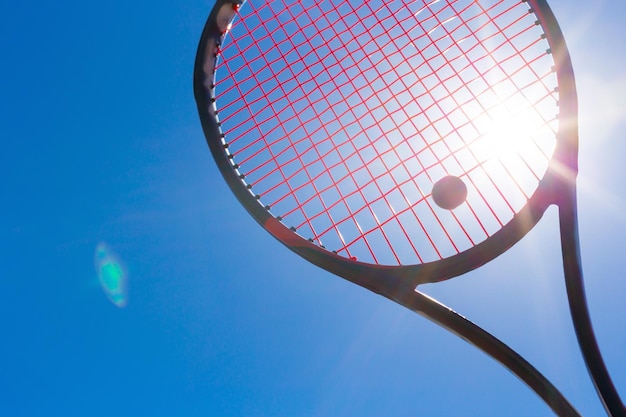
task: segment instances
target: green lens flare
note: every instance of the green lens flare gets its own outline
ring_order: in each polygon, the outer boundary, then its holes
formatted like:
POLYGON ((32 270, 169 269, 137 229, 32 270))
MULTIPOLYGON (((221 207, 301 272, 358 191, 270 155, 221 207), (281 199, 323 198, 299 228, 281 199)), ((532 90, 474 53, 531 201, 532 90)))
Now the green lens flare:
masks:
POLYGON ((127 305, 128 301, 128 295, 127 274, 119 258, 111 248, 104 243, 100 243, 96 246, 95 255, 95 266, 102 289, 109 300, 116 306, 121 308, 127 305))

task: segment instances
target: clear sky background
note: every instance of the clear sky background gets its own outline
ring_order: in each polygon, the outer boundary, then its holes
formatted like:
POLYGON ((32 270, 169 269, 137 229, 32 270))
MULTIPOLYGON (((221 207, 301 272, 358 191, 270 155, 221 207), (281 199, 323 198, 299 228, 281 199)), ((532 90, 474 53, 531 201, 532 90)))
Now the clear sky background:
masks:
MULTIPOLYGON (((201 131, 192 92, 192 73, 196 47, 212 1, 0 1, 0 250, 0 415, 7 416, 546 416, 553 414, 522 382, 481 352, 419 316, 306 263, 265 233, 236 202, 216 169, 201 131), (109 300, 99 284, 94 258, 98 244, 106 244, 124 265, 129 287, 126 307, 120 308, 109 300)), ((626 230, 626 26, 625 1, 552 0, 552 6, 565 32, 578 80, 581 136, 579 191, 580 229, 589 304, 601 347, 619 392, 626 396, 626 257, 623 243, 626 230)), ((476 271, 446 283, 430 285, 423 289, 504 340, 549 377, 585 416, 602 416, 602 409, 586 373, 569 319, 561 270, 556 211, 552 208, 530 234, 507 253, 476 271)))

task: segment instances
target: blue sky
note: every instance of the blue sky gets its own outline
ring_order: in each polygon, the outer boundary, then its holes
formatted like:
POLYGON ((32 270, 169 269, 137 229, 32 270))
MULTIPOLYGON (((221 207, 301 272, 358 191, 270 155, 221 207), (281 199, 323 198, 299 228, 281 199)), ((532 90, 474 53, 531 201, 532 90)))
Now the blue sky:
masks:
MULTIPOLYGON (((0 136, 5 149, 0 154, 0 279, 4 296, 0 308, 0 415, 23 416, 408 416, 548 416, 552 413, 526 386, 484 354, 424 319, 392 303, 307 264, 270 237, 245 213, 222 181, 203 138, 192 94, 192 71, 197 43, 212 1, 11 2, 3 0, 0 4, 1 78, 0 136), (101 290, 93 258, 102 243, 116 253, 127 275, 129 291, 126 307, 118 308, 101 290)), ((602 350, 619 392, 626 396, 626 259, 621 248, 626 227, 624 186, 626 145, 625 4, 610 1, 554 0, 551 4, 567 38, 578 79, 581 133, 579 195, 581 240, 590 309, 602 350)), ((603 414, 587 375, 569 321, 562 280, 556 211, 552 208, 534 230, 511 250, 483 268, 447 283, 429 285, 423 289, 504 340, 548 376, 586 417, 603 414)))

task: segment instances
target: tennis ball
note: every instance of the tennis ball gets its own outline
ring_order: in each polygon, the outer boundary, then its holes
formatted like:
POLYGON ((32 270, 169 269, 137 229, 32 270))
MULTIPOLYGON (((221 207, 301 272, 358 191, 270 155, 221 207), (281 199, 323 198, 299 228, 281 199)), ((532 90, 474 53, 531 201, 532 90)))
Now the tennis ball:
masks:
POLYGON ((458 177, 449 175, 451 176, 446 176, 437 181, 433 186, 432 191, 432 196, 435 203, 443 209, 452 210, 462 204, 466 200, 467 194, 467 188, 464 182, 458 177))

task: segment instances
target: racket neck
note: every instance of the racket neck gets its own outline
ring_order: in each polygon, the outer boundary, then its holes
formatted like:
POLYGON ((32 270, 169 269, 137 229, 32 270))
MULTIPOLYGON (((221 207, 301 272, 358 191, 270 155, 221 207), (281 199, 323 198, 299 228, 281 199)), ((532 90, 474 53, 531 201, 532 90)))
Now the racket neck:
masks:
POLYGON ((608 415, 612 417, 621 417, 626 416, 626 410, 613 383, 603 359, 597 342, 591 321, 585 293, 579 242, 577 215, 576 194, 575 187, 571 187, 569 194, 559 203, 559 216, 564 273, 571 316, 580 348, 593 383, 608 415))
POLYGON ((559 417, 581 417, 576 410, 551 382, 527 361, 507 345, 488 332, 441 303, 416 290, 399 294, 390 298, 407 308, 419 314, 460 337, 494 359, 513 373, 540 397, 559 417))

